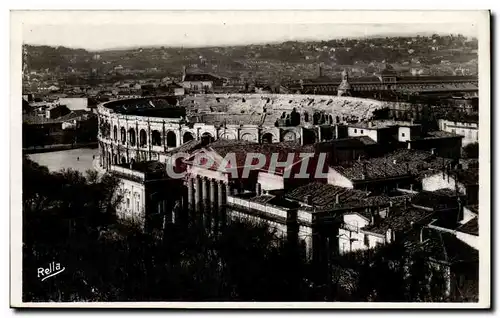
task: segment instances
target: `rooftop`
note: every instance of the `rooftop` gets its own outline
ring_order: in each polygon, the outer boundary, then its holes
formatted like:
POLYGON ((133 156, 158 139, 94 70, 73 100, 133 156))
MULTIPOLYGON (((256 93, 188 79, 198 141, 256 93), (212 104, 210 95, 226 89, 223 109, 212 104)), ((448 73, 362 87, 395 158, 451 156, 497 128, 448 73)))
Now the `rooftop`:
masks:
POLYGON ((479 205, 475 204, 477 205, 468 205, 464 207, 468 209, 472 212, 476 214, 479 214, 479 205))
POLYGON ((172 155, 178 153, 190 153, 195 150, 201 148, 202 142, 194 139, 184 143, 178 147, 167 152, 167 154, 172 155))
POLYGON ((213 74, 207 73, 186 73, 185 76, 184 81, 210 81, 221 80, 221 78, 220 77, 213 74))
POLYGON ((430 192, 432 191, 424 191, 420 192, 413 197, 412 196, 411 204, 416 206, 428 208, 435 210, 458 208, 458 196, 456 192, 448 189, 439 189, 441 190, 430 192))
POLYGON ((365 121, 361 122, 355 123, 347 125, 350 126, 348 127, 367 129, 385 129, 385 128, 397 126, 397 123, 388 121, 365 121))
POLYGON ((349 164, 334 166, 334 169, 349 179, 356 181, 375 179, 379 179, 395 177, 400 177, 412 175, 418 175, 422 172, 431 171, 442 169, 445 165, 450 163, 451 159, 439 158, 429 152, 406 149, 399 149, 394 152, 388 154, 382 157, 377 157, 363 160, 359 160, 349 164))
POLYGON ((285 193, 285 198, 305 204, 309 204, 306 201, 309 197, 311 201, 311 207, 314 206, 314 211, 317 212, 337 210, 349 208, 356 208, 372 206, 379 206, 388 205, 392 202, 400 202, 409 196, 402 196, 392 197, 385 195, 371 195, 370 192, 334 186, 333 185, 313 182, 290 190, 285 193))
MULTIPOLYGON (((294 153, 295 155, 294 162, 301 160, 300 153, 303 152, 315 153, 313 145, 302 146, 298 143, 292 142, 286 142, 267 144, 269 143, 262 144, 241 140, 219 139, 207 145, 207 148, 213 150, 223 158, 230 154, 235 154, 237 167, 241 167, 245 165, 248 153, 258 153, 266 155, 267 158, 273 154, 278 153, 278 162, 286 162, 289 153, 294 153)), ((269 168, 270 160, 266 160, 265 165, 259 169, 264 171, 269 168)), ((281 171, 283 168, 276 167, 276 171, 281 171)))
POLYGON ((479 255, 478 250, 475 249, 457 238, 454 234, 429 228, 425 228, 422 234, 425 241, 423 243, 424 248, 434 260, 442 261, 453 264, 453 263, 462 261, 471 262, 477 262, 479 259, 479 255))
POLYGON ((431 139, 450 138, 463 138, 463 136, 449 132, 443 131, 438 131, 440 130, 436 131, 430 131, 426 134, 429 135, 422 138, 425 139, 431 139))
POLYGON ((389 216, 381 220, 378 224, 374 224, 366 226, 362 230, 379 234, 384 234, 390 229, 394 231, 401 232, 405 232, 412 229, 413 224, 418 222, 431 216, 435 212, 422 209, 420 209, 409 206, 400 206, 392 208, 389 216))
POLYGON ((479 235, 478 217, 474 217, 466 223, 458 227, 456 230, 461 232, 477 236, 479 235))
POLYGON ((138 162, 134 162, 133 164, 121 163, 116 165, 116 166, 134 171, 149 174, 157 174, 155 173, 163 174, 166 170, 165 164, 161 162, 157 161, 140 161, 138 162))

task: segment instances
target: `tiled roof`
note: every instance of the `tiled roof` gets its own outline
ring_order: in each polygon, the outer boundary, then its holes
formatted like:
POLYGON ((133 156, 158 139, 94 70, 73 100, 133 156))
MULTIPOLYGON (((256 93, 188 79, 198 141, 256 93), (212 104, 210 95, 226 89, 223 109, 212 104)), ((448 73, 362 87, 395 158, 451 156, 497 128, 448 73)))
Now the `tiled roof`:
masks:
POLYGON ((201 147, 202 142, 194 139, 184 143, 180 146, 172 150, 167 152, 167 154, 172 155, 176 153, 191 153, 192 151, 197 149, 201 147))
POLYGON ((23 123, 28 124, 55 124, 60 123, 60 122, 53 119, 49 119, 45 117, 27 114, 23 114, 23 123))
POLYGON ((478 214, 479 214, 479 205, 468 205, 464 207, 466 208, 472 212, 478 214))
POLYGON ((433 191, 435 192, 427 191, 423 191, 419 193, 412 197, 411 204, 417 206, 438 210, 454 208, 458 208, 458 197, 456 192, 448 189, 442 189, 446 191, 433 191))
POLYGON ((425 228, 422 233, 425 241, 423 245, 426 251, 435 259, 439 261, 444 261, 452 264, 461 261, 471 261, 473 262, 478 261, 479 257, 478 251, 464 242, 458 239, 454 234, 433 229, 425 228))
POLYGON ((332 149, 332 147, 337 148, 346 148, 350 149, 355 148, 362 148, 366 146, 376 145, 377 144, 374 140, 367 136, 360 136, 358 137, 352 137, 336 139, 331 140, 317 143, 315 145, 316 150, 319 152, 330 152, 332 149))
POLYGON ((383 219, 377 224, 368 225, 362 229, 366 231, 381 234, 385 234, 388 229, 399 232, 404 232, 412 228, 413 223, 419 222, 419 221, 431 216, 435 212, 422 209, 415 208, 410 206, 405 207, 399 206, 391 209, 389 216, 387 218, 383 219))
POLYGON ((257 196, 249 198, 248 200, 252 202, 259 203, 266 203, 275 197, 276 196, 270 195, 260 195, 262 196, 257 196))
MULTIPOLYGON (((267 157, 266 164, 259 170, 266 170, 269 168, 270 158, 274 153, 278 154, 278 162, 286 162, 289 153, 294 153, 295 155, 293 162, 297 162, 301 160, 300 153, 303 152, 309 152, 313 153, 315 151, 310 147, 303 147, 296 143, 284 143, 262 144, 238 140, 234 140, 218 139, 218 140, 208 145, 208 147, 219 154, 223 158, 227 156, 227 154, 234 153, 235 155, 237 166, 240 167, 245 165, 248 152, 249 153, 258 153, 263 154, 267 157)), ((280 171, 284 168, 277 167, 276 170, 280 171)))
MULTIPOLYGON (((132 166, 132 170, 142 172, 151 173, 164 172, 166 171, 166 167, 164 163, 157 161, 141 161, 139 162, 134 162, 132 166)), ((130 168, 130 164, 128 163, 124 163, 126 164, 118 164, 118 166, 129 169, 130 168)))
POLYGON ((429 139, 448 138, 455 137, 459 138, 463 138, 463 136, 449 132, 443 131, 430 131, 426 134, 429 135, 422 138, 425 139, 429 139))
POLYGON ((364 160, 356 161, 348 165, 341 165, 332 167, 337 171, 349 179, 356 181, 363 180, 363 173, 365 173, 365 180, 374 179, 379 179, 391 177, 402 177, 408 175, 418 175, 423 172, 432 171, 442 168, 451 162, 451 160, 437 157, 428 152, 405 149, 399 149, 396 151, 388 154, 383 157, 377 157, 364 160))
POLYGON ((313 182, 296 188, 289 191, 285 194, 286 198, 302 202, 305 202, 306 196, 311 195, 312 205, 319 207, 326 206, 336 201, 337 194, 339 198, 339 203, 354 200, 361 200, 365 198, 369 195, 369 192, 358 190, 344 188, 326 184, 313 182))
POLYGON ((367 129, 382 129, 398 125, 394 122, 382 121, 362 121, 364 122, 353 123, 355 124, 350 124, 349 127, 367 129))
MULTIPOLYGON (((334 186, 332 185, 320 183, 310 183, 290 190, 285 193, 285 197, 288 199, 304 203, 306 203, 306 196, 310 196, 315 210, 316 212, 336 210, 365 207, 389 205, 390 202, 397 203, 407 198, 408 196, 404 196, 390 197, 386 195, 370 195, 370 192, 334 186), (337 194, 339 202, 336 204, 337 194)), ((364 215, 369 218, 371 215, 364 215)))
POLYGON ((470 220, 466 223, 458 227, 456 230, 462 232, 470 234, 477 236, 480 234, 478 232, 479 228, 478 223, 478 219, 479 218, 475 217, 474 218, 470 220))
POLYGON ((377 143, 377 142, 373 140, 373 139, 367 136, 361 136, 357 137, 354 137, 354 139, 358 139, 360 141, 365 145, 376 145, 377 143))
POLYGON ((87 119, 96 115, 92 113, 85 110, 75 110, 63 116, 54 119, 26 114, 23 115, 23 123, 30 124, 59 124, 68 121, 78 119, 87 119))

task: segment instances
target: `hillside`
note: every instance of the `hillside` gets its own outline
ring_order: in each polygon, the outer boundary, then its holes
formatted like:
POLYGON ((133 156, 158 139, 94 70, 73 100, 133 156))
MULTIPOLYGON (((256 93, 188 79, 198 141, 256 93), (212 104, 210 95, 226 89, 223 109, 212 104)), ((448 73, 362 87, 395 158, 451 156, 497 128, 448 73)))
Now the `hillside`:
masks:
POLYGON ((70 49, 62 47, 35 46, 25 45, 27 71, 79 75, 88 76, 92 71, 103 76, 135 76, 140 74, 159 78, 165 76, 180 77, 183 64, 190 67, 191 71, 200 71, 211 72, 234 79, 246 80, 251 79, 283 81, 318 76, 321 64, 324 74, 335 75, 345 67, 350 67, 353 76, 363 76, 378 71, 381 63, 390 63, 403 72, 409 72, 413 66, 435 75, 453 75, 457 67, 465 68, 467 73, 477 73, 477 40, 458 36, 440 36, 434 35, 427 37, 406 37, 346 39, 316 42, 300 42, 292 41, 276 44, 219 47, 185 48, 158 47, 100 51, 93 52, 81 49, 70 49))

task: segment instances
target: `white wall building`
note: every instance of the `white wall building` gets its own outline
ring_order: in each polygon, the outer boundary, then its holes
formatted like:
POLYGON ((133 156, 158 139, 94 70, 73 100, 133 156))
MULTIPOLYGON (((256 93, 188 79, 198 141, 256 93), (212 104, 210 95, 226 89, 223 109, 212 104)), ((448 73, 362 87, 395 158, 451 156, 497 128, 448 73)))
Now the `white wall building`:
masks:
POLYGON ((462 147, 472 143, 477 143, 479 136, 479 129, 477 121, 455 121, 443 119, 440 119, 438 124, 440 130, 464 136, 462 140, 462 147))

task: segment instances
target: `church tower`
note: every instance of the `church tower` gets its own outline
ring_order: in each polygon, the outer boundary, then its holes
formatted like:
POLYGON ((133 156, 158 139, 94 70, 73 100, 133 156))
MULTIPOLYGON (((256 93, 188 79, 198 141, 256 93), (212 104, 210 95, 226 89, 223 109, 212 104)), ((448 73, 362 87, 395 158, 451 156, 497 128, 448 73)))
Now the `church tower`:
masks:
POLYGON ((338 87, 337 92, 338 92, 338 96, 350 96, 351 94, 351 86, 348 81, 348 74, 346 70, 344 69, 342 72, 342 81, 338 87))

